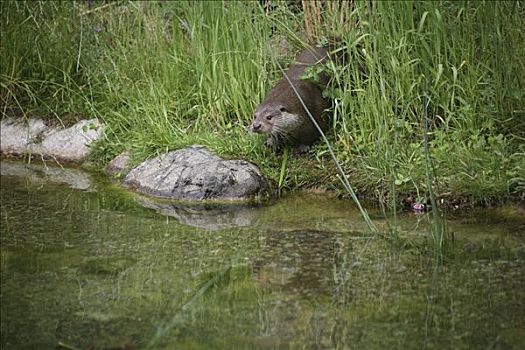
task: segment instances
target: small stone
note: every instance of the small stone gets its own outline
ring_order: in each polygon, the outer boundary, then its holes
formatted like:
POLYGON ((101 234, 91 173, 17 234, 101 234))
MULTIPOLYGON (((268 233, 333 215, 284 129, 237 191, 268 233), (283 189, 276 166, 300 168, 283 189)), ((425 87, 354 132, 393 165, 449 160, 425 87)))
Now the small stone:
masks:
POLYGON ((128 151, 124 151, 108 163, 106 167, 106 173, 110 176, 119 178, 129 171, 131 164, 131 156, 128 151))

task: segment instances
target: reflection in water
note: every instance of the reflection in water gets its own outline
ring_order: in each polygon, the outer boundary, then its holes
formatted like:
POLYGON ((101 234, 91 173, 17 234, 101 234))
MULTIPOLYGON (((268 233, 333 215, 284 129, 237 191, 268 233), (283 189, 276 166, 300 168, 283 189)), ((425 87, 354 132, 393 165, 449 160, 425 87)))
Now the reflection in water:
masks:
POLYGON ((39 164, 25 164, 20 162, 4 161, 3 159, 0 169, 0 174, 3 176, 15 176, 28 178, 32 183, 44 183, 48 182, 65 184, 72 188, 82 190, 89 190, 92 186, 92 182, 90 176, 86 173, 77 169, 66 168, 55 166, 43 166, 39 164))
POLYGON ((238 212, 216 208, 202 212, 184 206, 165 213, 165 208, 142 208, 134 199, 95 179, 91 179, 93 192, 75 189, 69 185, 37 182, 19 175, 1 177, 0 246, 1 320, 1 348, 47 349, 60 348, 105 349, 157 348, 164 349, 276 349, 289 348, 342 349, 471 348, 520 349, 525 340, 525 249, 522 218, 503 210, 450 220, 449 225, 458 240, 448 253, 441 271, 434 271, 432 252, 425 240, 428 234, 423 218, 417 224, 413 216, 398 218, 399 235, 369 240, 358 215, 347 202, 308 196, 283 199, 274 205, 257 208, 243 208, 238 212))
POLYGON ((249 205, 235 204, 220 205, 216 204, 185 204, 165 202, 161 202, 157 200, 137 195, 135 198, 137 202, 144 207, 152 209, 165 216, 173 217, 179 222, 186 225, 208 230, 213 231, 231 228, 253 226, 256 222, 259 212, 253 207, 249 205))

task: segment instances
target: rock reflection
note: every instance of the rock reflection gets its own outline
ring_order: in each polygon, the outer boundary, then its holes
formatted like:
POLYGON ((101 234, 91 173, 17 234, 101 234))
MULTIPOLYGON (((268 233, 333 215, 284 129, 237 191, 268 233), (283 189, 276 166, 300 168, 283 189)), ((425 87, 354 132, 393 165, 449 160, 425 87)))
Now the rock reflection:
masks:
POLYGON ((165 216, 175 217, 181 223, 186 225, 203 229, 210 231, 214 231, 233 228, 246 227, 254 225, 260 215, 260 211, 256 210, 256 207, 245 205, 235 205, 193 204, 169 203, 165 203, 141 196, 136 196, 137 203, 147 208, 152 209, 165 216))
POLYGON ((93 187, 92 182, 89 174, 77 169, 49 166, 44 163, 35 163, 27 164, 19 162, 12 162, 3 160, 1 161, 0 174, 3 176, 15 176, 28 178, 31 182, 36 183, 55 182, 53 183, 67 184, 70 188, 82 190, 87 190, 93 187))

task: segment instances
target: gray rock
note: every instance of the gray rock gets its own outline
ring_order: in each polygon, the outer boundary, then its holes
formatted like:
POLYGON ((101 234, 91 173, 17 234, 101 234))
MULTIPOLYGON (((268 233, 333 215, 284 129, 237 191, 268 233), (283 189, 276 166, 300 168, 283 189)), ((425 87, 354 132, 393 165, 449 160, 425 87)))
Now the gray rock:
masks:
POLYGON ((33 153, 39 153, 45 156, 63 160, 76 162, 84 160, 90 153, 89 145, 103 136, 103 127, 97 119, 81 120, 71 127, 66 129, 51 129, 45 132, 45 135, 41 144, 36 144, 33 149, 33 153))
POLYGON ((48 128, 41 119, 30 119, 26 125, 26 123, 16 122, 11 119, 7 118, 0 121, 0 149, 2 153, 11 154, 25 154, 31 152, 31 144, 38 143, 44 131, 48 130, 48 128))
POLYGON ((40 119, 30 119, 27 124, 14 121, 10 119, 4 119, 1 123, 1 153, 16 154, 20 155, 25 154, 40 155, 46 158, 52 158, 65 161, 76 162, 84 160, 89 154, 89 145, 103 136, 103 126, 97 119, 85 120, 80 121, 68 129, 49 127, 40 119))
POLYGON ((262 195, 267 191, 267 183, 260 171, 256 166, 248 162, 240 160, 224 160, 201 146, 193 146, 188 148, 171 152, 149 160, 145 161, 135 168, 131 170, 124 180, 123 184, 128 187, 133 188, 142 193, 166 198, 190 200, 246 200, 262 195))

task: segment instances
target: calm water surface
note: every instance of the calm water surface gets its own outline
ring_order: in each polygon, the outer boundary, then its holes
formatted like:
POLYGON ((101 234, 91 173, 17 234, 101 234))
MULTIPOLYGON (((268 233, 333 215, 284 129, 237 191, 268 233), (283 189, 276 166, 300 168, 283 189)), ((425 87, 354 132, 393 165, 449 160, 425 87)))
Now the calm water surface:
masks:
POLYGON ((448 228, 454 235, 454 242, 445 255, 443 265, 437 271, 435 255, 429 240, 429 216, 405 214, 388 220, 373 212, 371 216, 385 234, 372 238, 352 204, 323 196, 297 196, 283 199, 271 205, 246 207, 196 207, 154 202, 128 194, 104 181, 85 173, 33 166, 2 161, 0 242, 1 276, 1 349, 431 349, 525 349, 525 218, 512 207, 467 213, 460 217, 449 216, 448 228))

